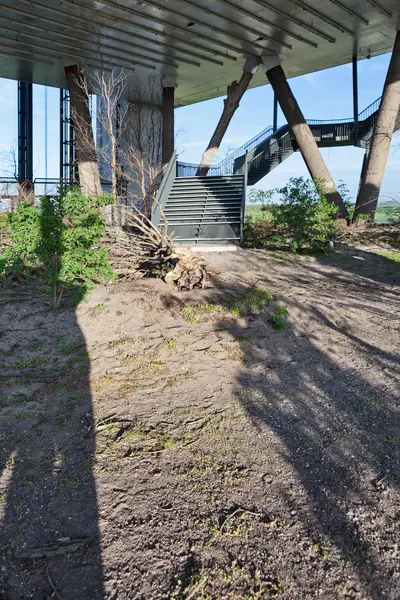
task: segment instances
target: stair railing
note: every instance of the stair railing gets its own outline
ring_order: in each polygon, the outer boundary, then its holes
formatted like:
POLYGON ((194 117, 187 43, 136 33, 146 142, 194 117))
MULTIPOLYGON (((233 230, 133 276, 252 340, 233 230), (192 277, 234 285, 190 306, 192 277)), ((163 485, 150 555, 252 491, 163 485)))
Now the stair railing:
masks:
POLYGON ((248 169, 248 152, 247 150, 244 156, 243 175, 243 179, 242 200, 241 207, 240 230, 240 244, 243 244, 244 240, 244 227, 245 215, 246 199, 247 191, 248 169))
POLYGON ((175 150, 165 171, 161 182, 156 194, 152 207, 152 213, 151 220, 156 226, 160 223, 162 214, 161 211, 167 201, 176 177, 177 167, 177 155, 175 150))

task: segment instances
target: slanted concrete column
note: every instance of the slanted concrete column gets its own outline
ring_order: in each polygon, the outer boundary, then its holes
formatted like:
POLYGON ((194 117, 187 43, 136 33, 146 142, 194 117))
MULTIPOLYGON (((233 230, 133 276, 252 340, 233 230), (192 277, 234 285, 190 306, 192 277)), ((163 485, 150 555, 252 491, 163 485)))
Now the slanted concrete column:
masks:
POLYGON ((354 215, 355 219, 362 214, 366 214, 372 217, 375 213, 389 153, 391 142, 400 108, 400 21, 399 25, 384 86, 380 108, 370 144, 370 149, 366 167, 357 199, 354 215))
POLYGON ((163 120, 162 127, 162 162, 163 172, 166 168, 174 152, 174 105, 175 89, 176 85, 174 77, 165 76, 162 81, 163 87, 163 93, 162 116, 163 120))
POLYGON ((266 56, 263 60, 265 72, 272 86, 282 110, 292 131, 300 151, 303 157, 309 172, 313 180, 319 180, 323 182, 325 196, 328 201, 337 205, 339 209, 339 216, 343 218, 347 218, 347 210, 325 163, 310 128, 303 115, 287 81, 285 74, 279 62, 279 58, 266 56))
POLYGON ((220 119, 208 145, 202 156, 201 162, 196 175, 199 176, 206 176, 219 149, 225 133, 234 114, 239 105, 241 99, 248 87, 259 66, 260 61, 256 59, 247 59, 243 67, 243 72, 239 82, 234 81, 227 87, 227 97, 224 101, 224 108, 220 119))
POLYGON ((65 73, 67 82, 67 86, 70 94, 70 104, 71 116, 75 131, 76 141, 75 145, 80 185, 83 192, 95 196, 100 196, 102 192, 101 188, 98 165, 90 113, 89 108, 89 99, 83 74, 76 65, 65 67, 65 73))

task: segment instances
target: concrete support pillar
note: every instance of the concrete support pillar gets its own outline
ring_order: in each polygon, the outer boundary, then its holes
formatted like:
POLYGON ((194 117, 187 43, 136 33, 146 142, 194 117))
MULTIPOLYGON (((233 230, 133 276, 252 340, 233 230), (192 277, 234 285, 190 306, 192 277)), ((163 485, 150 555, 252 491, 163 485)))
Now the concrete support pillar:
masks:
POLYGON ((354 215, 354 219, 363 214, 373 216, 376 210, 381 186, 384 175, 395 125, 400 108, 400 29, 397 33, 385 82, 380 108, 370 144, 370 150, 367 164, 358 195, 354 215))
POLYGON ((338 206, 340 217, 347 218, 347 210, 325 163, 309 126, 308 126, 288 83, 284 72, 279 63, 279 58, 269 57, 263 57, 264 69, 276 95, 281 108, 294 135, 296 142, 303 157, 309 172, 313 180, 318 180, 323 182, 325 196, 328 201, 338 206))
POLYGON ((260 61, 256 59, 248 59, 245 63, 240 81, 234 81, 227 87, 227 97, 224 101, 224 108, 220 119, 208 145, 202 156, 201 162, 196 174, 198 176, 206 176, 219 149, 224 136, 231 120, 242 98, 259 66, 260 61))
POLYGON ((169 163, 174 151, 174 108, 175 86, 174 78, 168 77, 164 77, 163 82, 163 92, 162 115, 163 122, 162 125, 162 167, 164 172, 169 163))
POLYGON ((30 199, 34 195, 33 172, 33 96, 32 83, 19 81, 18 84, 18 195, 22 198, 30 199))
POLYGON ((65 67, 65 71, 70 97, 70 114, 74 128, 76 141, 75 145, 76 157, 78 168, 80 185, 83 192, 94 196, 98 196, 102 193, 100 181, 97 157, 89 107, 89 98, 83 73, 79 70, 77 65, 65 67))

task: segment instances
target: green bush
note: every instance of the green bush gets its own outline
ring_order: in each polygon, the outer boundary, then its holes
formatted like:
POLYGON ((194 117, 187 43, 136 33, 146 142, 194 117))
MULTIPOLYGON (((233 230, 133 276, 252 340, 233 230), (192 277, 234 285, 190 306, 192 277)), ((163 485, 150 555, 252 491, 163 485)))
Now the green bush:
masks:
POLYGON ((108 196, 94 198, 81 193, 79 189, 70 189, 66 188, 59 191, 55 198, 42 197, 37 207, 25 202, 9 217, 11 232, 10 241, 12 245, 3 252, 0 268, 4 273, 18 273, 41 276, 47 285, 51 286, 53 294, 53 306, 58 306, 65 289, 71 287, 85 291, 97 281, 112 279, 114 275, 108 261, 108 250, 97 245, 104 231, 105 221, 100 208, 111 201, 108 196))
POLYGON ((280 243, 280 238, 277 234, 276 228, 272 221, 272 216, 270 212, 262 211, 258 216, 250 215, 246 215, 245 218, 243 231, 244 239, 244 245, 248 247, 259 247, 276 242, 280 243))
POLYGON ((287 325, 285 319, 288 315, 288 311, 286 305, 281 305, 270 315, 268 320, 276 330, 286 329, 287 325))
MULTIPOLYGON (((256 220, 252 219, 247 221, 244 229, 246 245, 255 245, 276 244, 288 246, 292 251, 307 250, 324 250, 327 246, 335 231, 337 226, 336 216, 338 211, 337 207, 327 202, 320 184, 305 178, 290 178, 288 185, 273 191, 278 197, 276 202, 270 202, 262 206, 262 214, 266 216, 256 220)), ((265 198, 271 198, 271 194, 267 193, 265 198)))
POLYGON ((312 182, 310 179, 301 178, 291 178, 286 186, 276 191, 280 196, 280 202, 270 205, 274 226, 283 228, 286 238, 289 243, 291 250, 295 251, 303 249, 325 249, 336 228, 336 222, 334 218, 338 211, 337 207, 327 202, 323 194, 321 186, 312 182))

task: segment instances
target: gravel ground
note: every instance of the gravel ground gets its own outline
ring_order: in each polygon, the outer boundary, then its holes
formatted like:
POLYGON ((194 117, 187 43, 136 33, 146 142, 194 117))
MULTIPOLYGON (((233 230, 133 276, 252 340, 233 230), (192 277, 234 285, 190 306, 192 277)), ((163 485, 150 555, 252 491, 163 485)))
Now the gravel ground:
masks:
POLYGON ((399 337, 400 325, 400 265, 365 248, 345 248, 324 257, 294 257, 288 254, 248 250, 206 255, 214 288, 182 294, 156 280, 115 284, 95 289, 77 309, 65 303, 59 311, 50 311, 43 297, 21 287, 0 297, 0 599, 198 599, 396 599, 400 598, 400 516, 399 337), (243 305, 255 287, 269 290, 275 297, 264 306, 232 313, 232 306, 243 305), (280 305, 287 307, 286 329, 275 330, 270 318, 280 305))

